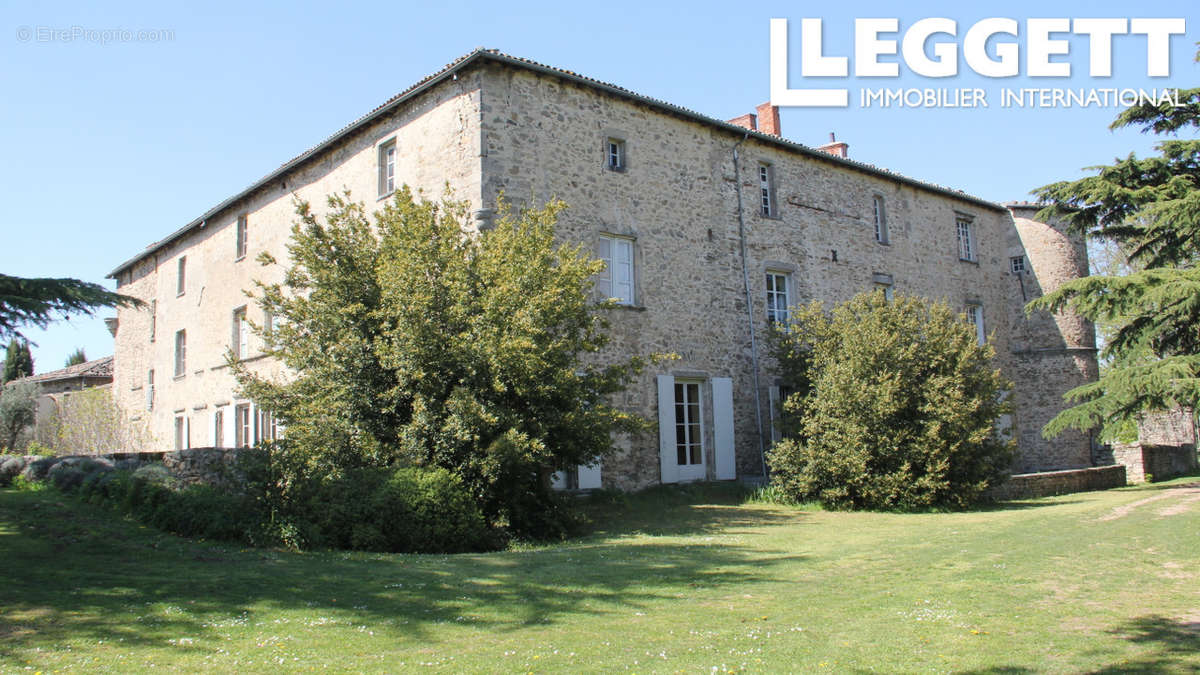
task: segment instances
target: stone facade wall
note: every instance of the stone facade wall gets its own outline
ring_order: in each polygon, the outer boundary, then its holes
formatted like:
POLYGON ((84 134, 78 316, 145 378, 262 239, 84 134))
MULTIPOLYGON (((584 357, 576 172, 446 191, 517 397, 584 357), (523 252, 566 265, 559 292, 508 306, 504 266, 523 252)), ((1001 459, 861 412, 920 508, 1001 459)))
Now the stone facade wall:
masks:
POLYGON ((1130 483, 1167 480, 1171 478, 1194 473, 1199 469, 1196 447, 1192 444, 1180 444, 1162 445, 1141 442, 1112 444, 1111 454, 1114 461, 1126 467, 1130 483))
POLYGON ((1121 465, 1114 465, 1079 469, 1013 475, 1004 483, 987 491, 986 496, 999 501, 1043 497, 1120 487, 1126 485, 1126 474, 1125 467, 1121 465))
MULTIPOLYGON (((455 197, 479 205, 479 82, 464 77, 419 97, 345 139, 342 143, 212 217, 203 226, 188 232, 118 275, 118 290, 146 301, 146 308, 119 308, 116 338, 114 392, 122 407, 147 422, 160 448, 174 448, 175 418, 184 418, 188 446, 234 445, 234 405, 247 401, 238 397, 235 382, 224 358, 234 339, 233 312, 244 306, 249 320, 262 326, 265 315, 243 292, 253 291, 256 279, 270 284, 282 279, 283 266, 262 266, 255 258, 266 252, 285 264, 297 198, 309 201, 317 214, 327 211, 326 196, 349 190, 352 199, 365 201, 368 213, 381 206, 386 197, 378 194, 378 147, 392 140, 397 144, 396 186, 406 184, 436 200, 449 185, 455 197), (186 370, 178 377, 174 372, 175 334, 182 329, 186 337, 186 370), (236 258, 237 220, 243 213, 247 216, 248 244, 244 257, 236 258), (186 256, 184 291, 177 290, 178 260, 186 256), (223 409, 223 428, 218 438, 214 411, 223 409)), ((246 361, 251 370, 268 377, 287 377, 281 363, 261 356, 262 342, 252 336, 246 361)))
POLYGON ((1027 303, 1055 290, 1065 282, 1089 274, 1086 246, 1081 238, 1067 233, 1063 225, 1039 222, 1034 218, 1040 206, 1028 204, 1010 204, 1014 225, 1008 236, 1008 257, 1024 256, 1026 272, 1014 273, 1010 265, 1005 271, 1011 300, 1009 307, 1012 336, 1007 348, 1010 367, 1009 376, 1014 382, 1014 402, 1019 453, 1014 467, 1016 471, 1041 471, 1085 467, 1091 464, 1092 436, 1071 429, 1052 439, 1042 438, 1041 430, 1064 406, 1063 393, 1098 378, 1095 333, 1092 323, 1070 312, 1050 313, 1043 311, 1027 314, 1024 309, 1027 303))
MULTIPOLYGON (((632 238, 635 248, 635 304, 615 311, 609 359, 657 351, 681 355, 659 372, 703 379, 733 377, 738 475, 762 473, 758 419, 763 419, 763 444, 770 442, 767 388, 779 383, 766 343, 765 272, 786 272, 792 280, 788 301, 836 303, 890 280, 895 291, 943 300, 955 308, 978 303, 1003 368, 1018 385, 1014 423, 1027 450, 1021 469, 1090 466, 1088 438, 1062 438, 1051 453, 1039 436, 1043 410, 1058 411, 1065 386, 1088 365, 1057 361, 1049 365, 1065 373, 1042 379, 1034 370, 1046 366, 1039 357, 1031 368, 1013 353, 1012 278, 1008 271, 1013 221, 1009 212, 869 174, 833 159, 804 156, 761 140, 705 125, 549 76, 496 65, 485 73, 483 197, 487 204, 500 192, 539 201, 558 196, 571 206, 559 224, 563 239, 594 243, 602 234, 632 238), (756 398, 750 333, 743 282, 738 206, 740 189, 755 336, 761 366, 756 398), (772 166, 777 214, 763 216, 759 207, 758 166, 772 166), (971 220, 977 260, 960 260, 955 226, 959 216, 971 220), (624 140, 628 162, 621 172, 605 168, 604 143, 609 137, 624 140), (889 236, 886 245, 874 239, 873 205, 876 195, 884 198, 889 236)), ((658 438, 627 439, 623 453, 605 463, 605 484, 633 489, 658 481, 658 438)), ((653 371, 631 388, 622 404, 655 420, 658 404, 653 371)), ((1048 322, 1023 328, 1027 335, 1057 327, 1048 322)), ((706 419, 706 444, 713 431, 706 419)))
MULTIPOLYGON (((501 192, 517 203, 562 198, 569 205, 558 230, 563 241, 595 245, 601 235, 629 238, 634 250, 634 303, 611 312, 612 341, 601 362, 658 352, 680 357, 645 375, 614 403, 654 420, 659 406, 655 377, 664 374, 700 381, 708 475, 714 477, 713 378, 731 378, 737 475, 761 475, 761 451, 770 441, 769 389, 781 383, 769 355, 764 297, 767 271, 789 276, 789 304, 818 300, 834 303, 889 282, 897 292, 944 300, 953 307, 980 306, 1002 368, 1016 382, 1014 426, 1024 452, 1021 469, 1088 465, 1087 438, 1068 438, 1052 449, 1037 436, 1044 414, 1061 407, 1061 392, 1089 373, 1085 355, 1057 360, 1016 346, 1051 344, 1062 350, 1064 328, 1073 344, 1086 341, 1079 325, 1048 320, 1022 323, 1012 308, 1019 289, 1007 267, 1015 245, 1039 251, 1069 244, 1034 242, 1035 226, 1015 227, 1012 214, 994 204, 914 185, 835 158, 808 154, 544 73, 488 60, 436 85, 317 156, 148 255, 118 276, 119 289, 156 307, 153 340, 149 310, 119 310, 114 388, 122 405, 148 419, 163 447, 171 447, 175 418, 186 420, 190 446, 214 445, 214 412, 239 402, 224 356, 232 340, 232 311, 247 304, 249 319, 261 323, 263 316, 242 294, 256 280, 277 281, 282 270, 258 266, 254 257, 267 251, 283 262, 293 216, 293 194, 324 208, 324 196, 348 187, 356 198, 376 199, 379 146, 395 138, 398 148, 397 180, 439 197, 446 184, 476 210, 477 225, 484 228, 501 192), (960 260, 955 221, 970 221, 976 259, 960 260), (242 260, 234 260, 237 217, 248 216, 250 250, 242 260), (177 377, 172 373, 175 333, 187 334, 187 370, 177 377), (625 164, 616 171, 605 166, 605 144, 611 138, 625 143, 625 164), (764 216, 760 207, 759 170, 769 165, 773 213, 764 216), (873 216, 876 197, 886 203, 887 243, 876 242, 873 216), (177 263, 187 256, 186 289, 176 293, 177 263)), ((616 439, 620 451, 603 466, 603 485, 631 490, 660 482, 659 441, 652 435, 616 439)), ((287 377, 279 363, 253 355, 260 347, 251 344, 250 368, 269 376, 287 377)), ((1037 274, 1052 275, 1058 262, 1035 253, 1037 274)), ((231 445, 234 414, 226 412, 223 442, 231 445)))
POLYGON ((1153 445, 1196 445, 1196 428, 1194 422, 1194 412, 1189 408, 1184 407, 1166 411, 1157 411, 1144 414, 1138 422, 1138 438, 1141 443, 1153 445))

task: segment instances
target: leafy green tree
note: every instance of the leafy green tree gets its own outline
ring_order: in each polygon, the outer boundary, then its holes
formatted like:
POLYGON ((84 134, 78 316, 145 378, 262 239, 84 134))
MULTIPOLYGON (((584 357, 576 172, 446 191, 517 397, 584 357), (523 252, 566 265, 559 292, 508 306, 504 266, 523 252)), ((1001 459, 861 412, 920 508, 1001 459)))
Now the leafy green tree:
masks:
POLYGON ((69 355, 64 365, 66 367, 82 364, 87 362, 87 358, 83 348, 79 348, 70 355, 69 355))
POLYGON ((13 336, 7 347, 3 376, 2 382, 7 382, 32 375, 34 371, 34 364, 33 359, 28 341, 13 336))
POLYGON ((301 203, 288 252, 292 263, 282 284, 259 286, 260 305, 279 325, 256 328, 268 346, 296 375, 288 381, 269 381, 253 376, 243 364, 230 359, 244 391, 286 425, 284 451, 292 453, 306 475, 332 475, 355 467, 407 465, 442 467, 460 476, 492 523, 520 536, 552 536, 561 526, 561 504, 549 486, 552 472, 592 462, 610 452, 612 432, 645 429, 645 421, 615 408, 608 401, 643 367, 643 359, 599 367, 591 357, 607 344, 602 306, 591 300, 592 278, 604 264, 586 256, 581 247, 554 244, 555 223, 563 203, 518 212, 502 203, 493 229, 468 235, 465 203, 417 201, 406 187, 372 219, 346 195, 330 197, 328 214, 321 218, 301 203))
POLYGON ((22 449, 25 430, 34 423, 38 390, 37 385, 31 382, 17 382, 0 387, 0 448, 4 448, 11 452, 17 452, 22 449))
POLYGON ((1001 394, 1010 387, 993 364, 994 352, 990 345, 979 346, 974 328, 945 305, 898 293, 891 302, 878 291, 859 295, 826 313, 820 302, 793 309, 786 331, 776 332, 775 350, 784 380, 795 388, 783 405, 793 422, 787 436, 773 447, 768 456, 774 484, 788 497, 798 501, 817 500, 832 508, 914 509, 940 506, 961 508, 975 501, 984 490, 1003 478, 1012 459, 1013 443, 997 436, 996 420, 1009 410, 1001 394))
POLYGON ((27 324, 43 328, 60 316, 68 319, 70 314, 92 315, 98 307, 140 306, 144 304, 140 300, 110 291, 97 284, 69 278, 23 278, 0 274, 0 339, 7 337, 22 337, 17 327, 27 324))
MULTIPOLYGON (((1156 144, 1157 155, 1139 159, 1133 154, 1110 165, 1093 167, 1097 175, 1045 185, 1034 192, 1047 206, 1038 217, 1063 221, 1075 232, 1117 245, 1128 254, 1129 274, 1092 276, 1070 282, 1030 304, 1029 309, 1070 310, 1099 323, 1115 326, 1100 356, 1107 363, 1098 381, 1072 389, 1066 396, 1076 404, 1054 417, 1043 432, 1051 437, 1070 427, 1082 430, 1133 423, 1143 412, 1195 405, 1200 402, 1200 273, 1196 263, 1200 258, 1200 140, 1173 138, 1156 144)), ((1180 90, 1181 107, 1145 105, 1130 108, 1117 117, 1110 128, 1140 126, 1144 133, 1173 134, 1200 129, 1200 89, 1180 90)))

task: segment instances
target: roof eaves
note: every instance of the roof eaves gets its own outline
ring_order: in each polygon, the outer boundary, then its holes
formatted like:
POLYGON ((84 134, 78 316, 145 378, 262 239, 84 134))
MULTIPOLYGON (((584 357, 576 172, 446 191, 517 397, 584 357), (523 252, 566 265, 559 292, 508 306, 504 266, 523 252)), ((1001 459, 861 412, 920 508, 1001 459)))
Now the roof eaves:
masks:
POLYGON ((368 113, 339 130, 321 142, 292 159, 246 188, 211 208, 202 215, 164 238, 149 245, 142 252, 118 265, 106 277, 115 279, 117 275, 158 250, 180 238, 194 229, 205 226, 208 219, 212 217, 287 173, 319 153, 327 149, 368 123, 385 114, 397 106, 441 82, 487 53, 482 47, 477 49, 452 62, 439 71, 422 79, 407 89, 389 99, 368 113))
POLYGON ((735 125, 668 102, 643 95, 613 84, 527 59, 506 54, 494 49, 477 48, 392 97, 371 111, 286 163, 240 192, 214 206, 202 215, 163 239, 153 243, 140 253, 117 266, 106 277, 112 278, 161 248, 175 241, 194 229, 205 226, 208 219, 260 189, 390 110, 432 87, 478 60, 486 59, 558 77, 669 112, 740 135, 746 135, 815 159, 902 183, 998 211, 1006 211, 1002 205, 954 189, 926 182, 855 160, 834 156, 814 148, 773 135, 735 125))
POLYGON ((955 189, 923 181, 852 159, 839 157, 802 144, 787 140, 779 136, 748 129, 662 100, 642 95, 619 86, 591 78, 566 70, 488 49, 485 54, 495 60, 556 76, 606 91, 612 94, 672 112, 702 123, 716 126, 739 135, 747 134, 762 141, 795 151, 812 158, 864 172, 891 180, 899 181, 912 186, 976 204, 997 211, 1006 211, 1001 205, 955 189))

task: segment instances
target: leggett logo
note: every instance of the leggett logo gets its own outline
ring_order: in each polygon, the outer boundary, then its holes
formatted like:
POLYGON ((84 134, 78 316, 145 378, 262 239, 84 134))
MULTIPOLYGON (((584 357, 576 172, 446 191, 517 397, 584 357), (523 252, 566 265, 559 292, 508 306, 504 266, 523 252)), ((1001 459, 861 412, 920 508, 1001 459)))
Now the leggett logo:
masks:
MULTIPOLYGON (((1059 78, 1072 77, 1071 42, 1055 35, 1088 36, 1087 74, 1092 78, 1112 77, 1113 40, 1144 40, 1146 77, 1159 78, 1170 76, 1171 36, 1186 34, 1185 18, 1041 18, 1024 20, 1024 30, 1015 18, 985 18, 970 26, 962 37, 961 52, 967 67, 981 77, 1002 78, 1024 75, 1030 78, 1059 78), (991 41, 995 55, 988 50, 991 41)), ((925 78, 947 78, 959 75, 959 25, 950 18, 924 18, 908 26, 901 37, 899 18, 870 18, 854 20, 854 77, 899 78, 902 64, 909 72, 925 78), (879 60, 886 55, 898 55, 896 62, 879 60), (900 39, 885 39, 883 34, 895 34, 900 39)), ((1173 103, 1179 105, 1177 89, 1063 88, 1005 88, 1000 91, 1000 107, 1075 107, 1173 103)), ((849 88, 789 88, 789 28, 787 18, 770 19, 770 96, 772 105, 784 107, 848 107, 849 88)), ((977 88, 949 89, 921 88, 907 89, 860 89, 859 100, 861 107, 989 107, 987 91, 977 88)), ((845 78, 850 76, 850 57, 843 55, 827 55, 824 50, 822 18, 802 18, 800 34, 800 74, 802 78, 845 78)))

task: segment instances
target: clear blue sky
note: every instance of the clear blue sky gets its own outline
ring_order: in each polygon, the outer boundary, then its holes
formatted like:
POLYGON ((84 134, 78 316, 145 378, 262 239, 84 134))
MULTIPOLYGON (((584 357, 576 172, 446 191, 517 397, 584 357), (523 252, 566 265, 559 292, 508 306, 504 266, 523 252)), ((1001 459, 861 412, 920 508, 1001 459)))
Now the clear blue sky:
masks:
MULTIPOLYGON (((1192 60, 1200 33, 1200 4, 1193 0, 1150 2, 845 2, 838 3, 756 2, 465 3, 375 2, 371 3, 231 2, 57 3, 2 0, 0 9, 0 145, 4 150, 0 171, 0 272, 22 276, 71 276, 99 282, 115 266, 424 76, 477 46, 491 47, 591 76, 719 118, 735 118, 769 97, 768 20, 788 17, 796 34, 802 17, 824 17, 828 54, 848 54, 854 18, 897 17, 903 28, 924 17, 949 17, 965 28, 984 17, 1184 17, 1188 34, 1173 39, 1171 78, 1147 80, 1143 38, 1118 38, 1110 81, 1087 79, 1085 37, 1072 41, 1073 79, 985 81, 969 73, 945 80, 848 81, 853 97, 858 87, 1185 86, 1200 83, 1200 69, 1192 60), (169 40, 101 44, 82 39, 39 41, 36 30, 81 28, 173 31, 169 40)), ((1038 185, 1082 175, 1081 169, 1135 151, 1146 154, 1154 141, 1133 131, 1106 130, 1117 109, 1003 110, 994 102, 987 110, 785 109, 781 119, 786 138, 817 146, 834 130, 857 159, 997 201, 1023 199, 1038 185)), ((59 368, 72 349, 82 346, 92 358, 112 353, 112 340, 100 319, 78 319, 31 331, 37 372, 59 368)))

